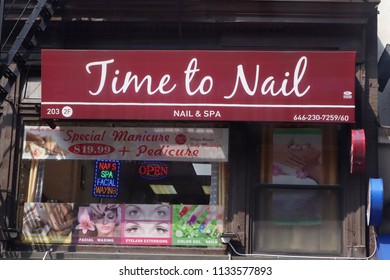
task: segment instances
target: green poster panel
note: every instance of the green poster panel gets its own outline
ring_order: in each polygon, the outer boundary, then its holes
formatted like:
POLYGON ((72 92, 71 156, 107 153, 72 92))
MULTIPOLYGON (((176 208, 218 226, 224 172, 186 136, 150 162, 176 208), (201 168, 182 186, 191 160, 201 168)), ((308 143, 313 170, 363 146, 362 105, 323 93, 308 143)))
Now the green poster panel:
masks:
POLYGON ((222 245, 219 238, 223 230, 223 207, 218 205, 173 205, 172 218, 172 246, 198 246, 205 247, 203 246, 213 247, 222 245))

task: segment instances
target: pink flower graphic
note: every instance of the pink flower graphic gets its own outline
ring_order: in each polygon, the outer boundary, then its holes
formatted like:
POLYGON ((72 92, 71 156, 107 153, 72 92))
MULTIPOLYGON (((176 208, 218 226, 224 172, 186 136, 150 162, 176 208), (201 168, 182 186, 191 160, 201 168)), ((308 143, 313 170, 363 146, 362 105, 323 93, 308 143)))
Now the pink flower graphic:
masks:
POLYGON ((95 230, 94 224, 90 219, 90 217, 88 213, 87 208, 83 208, 83 210, 81 214, 79 214, 79 219, 78 217, 79 223, 76 227, 76 229, 81 230, 83 234, 86 234, 88 230, 93 231, 95 230))

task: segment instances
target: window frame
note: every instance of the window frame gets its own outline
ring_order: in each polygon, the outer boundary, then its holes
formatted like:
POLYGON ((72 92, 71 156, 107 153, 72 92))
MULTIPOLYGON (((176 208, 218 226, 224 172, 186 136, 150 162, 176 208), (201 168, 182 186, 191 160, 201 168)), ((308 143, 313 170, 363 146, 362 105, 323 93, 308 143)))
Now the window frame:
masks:
POLYGON ((251 222, 250 238, 251 252, 256 253, 266 253, 281 254, 296 253, 301 254, 340 255, 342 251, 343 233, 343 220, 342 216, 343 210, 343 189, 341 186, 341 181, 339 177, 340 171, 338 140, 338 134, 339 126, 334 124, 287 124, 271 123, 271 124, 261 124, 260 134, 259 155, 259 168, 258 177, 252 189, 253 197, 250 197, 252 206, 250 218, 251 222), (283 250, 277 249, 275 250, 256 248, 256 234, 260 233, 262 228, 256 228, 260 221, 256 220, 259 213, 255 212, 261 208, 256 204, 262 192, 276 190, 315 190, 335 192, 336 200, 337 212, 335 216, 336 220, 338 241, 337 246, 334 250, 326 251, 283 250), (320 128, 322 132, 322 153, 324 154, 323 165, 331 165, 334 169, 325 168, 324 179, 323 183, 316 185, 278 184, 272 184, 272 164, 268 164, 274 159, 272 155, 273 133, 274 129, 281 128, 320 128))

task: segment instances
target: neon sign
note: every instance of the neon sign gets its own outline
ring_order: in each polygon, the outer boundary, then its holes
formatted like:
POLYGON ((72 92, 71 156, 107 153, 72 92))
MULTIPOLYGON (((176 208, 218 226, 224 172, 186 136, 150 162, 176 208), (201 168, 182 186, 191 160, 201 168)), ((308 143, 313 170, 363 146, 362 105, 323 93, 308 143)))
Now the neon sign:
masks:
POLYGON ((95 197, 116 198, 118 195, 119 185, 119 181, 120 161, 116 160, 96 160, 95 169, 93 195, 95 197))
POLYGON ((162 162, 153 162, 145 161, 139 166, 138 171, 139 175, 144 179, 149 180, 157 180, 166 178, 168 174, 168 165, 162 162))

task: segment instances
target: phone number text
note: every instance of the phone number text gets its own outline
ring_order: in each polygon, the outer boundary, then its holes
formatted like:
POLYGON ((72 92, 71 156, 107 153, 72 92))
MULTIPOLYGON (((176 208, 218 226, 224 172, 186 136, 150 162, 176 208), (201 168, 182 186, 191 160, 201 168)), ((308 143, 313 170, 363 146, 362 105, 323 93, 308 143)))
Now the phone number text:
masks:
POLYGON ((293 118, 294 121, 317 121, 332 122, 339 121, 344 122, 348 122, 350 118, 349 115, 326 114, 325 114, 295 114, 293 118))

